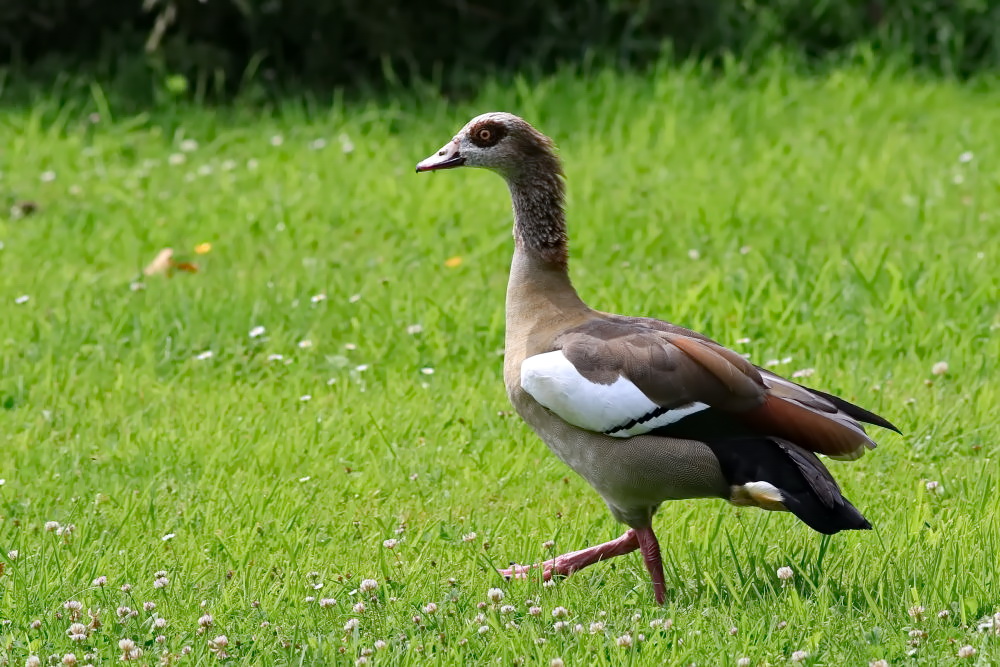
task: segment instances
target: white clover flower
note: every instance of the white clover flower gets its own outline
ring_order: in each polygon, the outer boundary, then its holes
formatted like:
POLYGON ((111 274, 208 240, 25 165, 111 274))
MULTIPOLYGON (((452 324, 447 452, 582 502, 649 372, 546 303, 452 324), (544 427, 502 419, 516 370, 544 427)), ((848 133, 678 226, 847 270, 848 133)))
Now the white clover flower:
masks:
POLYGON ((499 603, 504 599, 505 595, 502 589, 496 588, 490 588, 487 592, 487 597, 491 602, 495 603, 499 603))
POLYGON ((808 657, 808 652, 800 650, 792 652, 791 658, 792 662, 801 662, 805 661, 808 657))
POLYGON ((257 338, 264 335, 266 332, 266 327, 258 325, 251 328, 248 335, 252 338, 257 338))
POLYGON ((616 638, 616 646, 623 648, 631 648, 633 645, 633 639, 629 634, 625 634, 616 638))
POLYGON ((359 590, 364 593, 374 592, 378 588, 378 584, 376 580, 372 579, 365 579, 361 581, 359 586, 359 590))
POLYGON ((794 577, 793 569, 787 566, 779 567, 776 573, 777 576, 781 581, 786 582, 790 580, 794 577))
POLYGON ((341 145, 341 149, 344 154, 349 154, 353 152, 355 148, 353 143, 349 137, 346 134, 342 133, 338 136, 338 140, 341 145))
POLYGON ((352 618, 347 621, 343 627, 344 631, 348 632, 352 632, 358 628, 360 624, 359 620, 355 618, 352 618))

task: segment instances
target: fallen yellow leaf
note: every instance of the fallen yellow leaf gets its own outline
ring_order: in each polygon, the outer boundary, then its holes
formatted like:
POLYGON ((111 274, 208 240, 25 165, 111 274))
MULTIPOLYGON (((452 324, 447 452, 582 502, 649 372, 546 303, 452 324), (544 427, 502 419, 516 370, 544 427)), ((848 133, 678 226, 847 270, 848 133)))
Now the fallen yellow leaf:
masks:
POLYGON ((212 244, 208 242, 204 242, 195 246, 194 251, 195 253, 200 255, 209 253, 212 249, 212 244))
POLYGON ((459 266, 462 264, 463 260, 461 256, 454 256, 447 259, 444 263, 445 266, 449 268, 454 268, 459 266))

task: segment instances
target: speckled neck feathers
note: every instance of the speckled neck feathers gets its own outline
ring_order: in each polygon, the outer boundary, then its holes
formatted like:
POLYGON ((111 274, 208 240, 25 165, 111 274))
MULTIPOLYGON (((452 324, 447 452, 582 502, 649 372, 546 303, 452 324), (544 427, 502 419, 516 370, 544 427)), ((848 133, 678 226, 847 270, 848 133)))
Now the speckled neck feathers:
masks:
POLYGON ((507 295, 506 343, 507 351, 505 377, 510 387, 517 387, 517 369, 525 357, 548 348, 556 332, 563 327, 582 321, 592 312, 579 297, 571 282, 568 271, 568 248, 564 207, 564 189, 562 169, 548 139, 538 135, 529 147, 522 147, 516 171, 512 170, 504 174, 510 190, 513 205, 515 250, 510 272, 507 295))
POLYGON ((518 249, 535 255, 545 263, 566 270, 568 262, 568 244, 564 211, 565 193, 562 168, 558 159, 552 151, 550 142, 546 141, 525 148, 526 158, 517 171, 506 175, 514 210, 514 237, 518 249))
POLYGON ((511 135, 515 142, 516 165, 506 169, 503 175, 507 183, 514 206, 514 239, 518 248, 536 255, 546 263, 566 269, 568 254, 566 235, 566 218, 563 208, 566 199, 562 168, 551 139, 526 124, 524 131, 511 135))

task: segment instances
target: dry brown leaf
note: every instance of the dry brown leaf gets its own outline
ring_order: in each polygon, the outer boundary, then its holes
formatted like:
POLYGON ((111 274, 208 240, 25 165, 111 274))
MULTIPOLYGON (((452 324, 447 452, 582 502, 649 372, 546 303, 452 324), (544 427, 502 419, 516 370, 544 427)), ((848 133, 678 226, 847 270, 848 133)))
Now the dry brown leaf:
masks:
POLYGON ((191 273, 197 273, 199 269, 197 265, 193 263, 184 261, 176 261, 174 258, 174 251, 169 247, 161 250, 151 262, 144 268, 144 274, 150 276, 165 273, 169 278, 175 270, 191 273))
POLYGON ((161 250, 156 256, 145 268, 143 273, 148 276, 164 273, 171 267, 173 254, 173 249, 168 247, 161 250))

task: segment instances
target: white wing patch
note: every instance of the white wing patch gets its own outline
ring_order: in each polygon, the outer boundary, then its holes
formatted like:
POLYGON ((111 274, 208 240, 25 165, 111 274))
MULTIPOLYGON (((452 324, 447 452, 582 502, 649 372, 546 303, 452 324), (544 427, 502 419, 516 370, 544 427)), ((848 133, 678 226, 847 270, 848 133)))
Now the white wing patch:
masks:
POLYGON ((521 387, 539 403, 569 423, 584 429, 623 438, 648 432, 656 428, 676 422, 689 415, 708 408, 706 404, 697 402, 671 409, 665 409, 652 401, 630 381, 623 377, 608 385, 593 383, 582 376, 560 350, 525 358, 521 366, 521 387))

